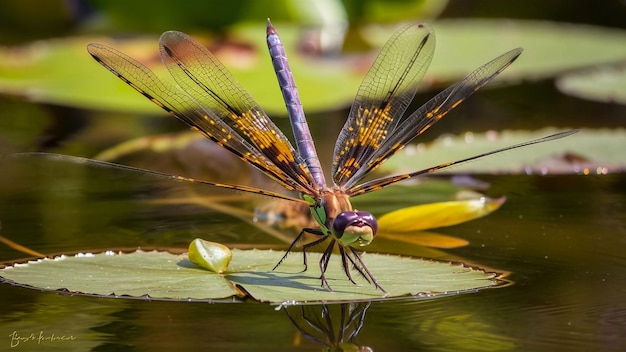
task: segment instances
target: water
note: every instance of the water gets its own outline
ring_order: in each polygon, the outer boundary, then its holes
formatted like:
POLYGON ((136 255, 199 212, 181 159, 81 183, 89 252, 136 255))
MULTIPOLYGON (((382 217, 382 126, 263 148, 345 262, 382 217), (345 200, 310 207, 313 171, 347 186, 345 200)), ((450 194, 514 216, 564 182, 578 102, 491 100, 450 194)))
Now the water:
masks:
MULTIPOLYGON (((401 350, 455 351, 464 350, 518 351, 523 350, 619 350, 626 345, 626 280, 626 176, 617 174, 598 176, 484 176, 479 179, 492 183, 489 195, 508 195, 508 201, 499 211, 485 218, 443 229, 437 232, 468 239, 470 246, 447 251, 452 256, 510 273, 511 286, 438 299, 373 302, 366 310, 354 343, 380 351, 401 350)), ((231 304, 188 303, 96 298, 61 295, 0 284, 0 297, 4 303, 0 309, 0 349, 10 350, 12 343, 29 350, 73 349, 111 350, 137 348, 144 350, 181 349, 240 350, 320 350, 320 344, 302 337, 284 310, 250 302, 231 304)), ((102 193, 92 193, 78 199, 61 199, 48 195, 33 196, 33 187, 15 187, 10 201, 1 204, 3 235, 46 253, 108 246, 158 245, 182 247, 189 238, 208 229, 225 239, 278 245, 279 241, 232 217, 215 214, 207 216, 207 209, 188 206, 176 214, 155 219, 150 206, 138 206, 146 195, 121 192, 112 194, 103 185, 102 193), (168 229, 179 229, 167 237, 168 229)), ((2 246, 0 256, 6 260, 24 256, 2 246)), ((341 313, 338 305, 329 308, 334 320, 341 313)), ((407 198, 420 197, 410 193, 413 188, 406 188, 407 198)), ((369 250, 377 250, 375 241, 369 250)))
MULTIPOLYGON (((508 200, 502 208, 488 217, 436 231, 469 240, 470 246, 446 251, 446 256, 507 272, 512 286, 437 299, 372 302, 355 323, 352 319, 343 335, 338 333, 341 306, 329 306, 335 338, 321 341, 335 341, 356 332, 354 344, 378 351, 400 350, 453 351, 620 351, 626 344, 626 174, 607 175, 511 176, 479 176, 480 180, 491 183, 487 193, 493 196, 507 195, 508 200)), ((286 246, 283 239, 265 234, 243 214, 225 215, 218 210, 190 204, 161 204, 168 199, 190 196, 187 192, 139 175, 122 174, 106 169, 86 169, 73 164, 26 167, 27 172, 16 178, 3 168, 0 174, 0 234, 45 254, 115 247, 137 247, 184 248, 194 237, 215 238, 221 242, 265 246, 286 246)), ((258 303, 218 304, 171 302, 82 297, 43 292, 0 284, 0 350, 197 350, 320 350, 323 345, 303 337, 298 328, 309 332, 313 329, 294 325, 286 311, 258 303)), ((511 88, 513 105, 520 104, 528 110, 506 116, 479 108, 491 94, 497 101, 509 92, 504 88, 476 95, 460 108, 472 119, 449 117, 433 128, 432 136, 482 129, 519 128, 535 129, 551 124, 565 127, 611 127, 623 125, 624 107, 584 102, 552 93, 537 103, 536 86, 511 88), (517 94, 521 88, 531 93, 517 94)), ((93 118, 93 113, 71 111, 71 116, 95 123, 97 127, 70 129, 64 109, 53 114, 48 107, 0 99, 6 118, 0 119, 0 151, 52 150, 74 155, 91 155, 116 141, 131 137, 120 133, 132 131, 138 136, 155 133, 157 128, 146 124, 146 131, 120 127, 110 136, 96 124, 130 120, 128 116, 93 118), (50 137, 50 125, 65 127, 61 141, 50 137)), ((327 129, 341 127, 343 114, 311 126, 323 161, 328 158, 336 132, 328 133, 327 129)), ((395 196, 367 202, 369 211, 382 211, 393 200, 393 207, 424 201, 420 188, 402 188, 395 196)), ((420 248, 376 240, 367 249, 417 254, 420 248)), ((0 246, 0 261, 8 261, 26 256, 5 246, 0 246)), ((247 205, 246 199, 229 199, 229 206, 247 205)))

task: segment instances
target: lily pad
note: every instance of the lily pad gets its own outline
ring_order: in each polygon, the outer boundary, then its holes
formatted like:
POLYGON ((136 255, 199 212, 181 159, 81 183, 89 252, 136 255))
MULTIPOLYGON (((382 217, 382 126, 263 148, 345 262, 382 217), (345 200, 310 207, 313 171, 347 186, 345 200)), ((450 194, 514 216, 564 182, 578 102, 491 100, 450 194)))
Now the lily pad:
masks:
MULTIPOLYGON (((319 270, 315 264, 303 273, 302 257, 294 253, 274 271, 271 270, 285 252, 268 250, 234 250, 229 269, 223 274, 217 274, 200 268, 192 264, 183 256, 161 251, 146 251, 138 250, 131 253, 124 253, 109 251, 97 254, 67 255, 13 264, 0 269, 0 278, 4 282, 42 290, 111 297, 141 298, 189 301, 211 301, 236 297, 248 297, 262 302, 281 303, 370 300, 383 298, 381 292, 355 275, 356 285, 349 282, 342 270, 339 256, 333 255, 326 276, 334 292, 320 287, 319 270)), ((388 297, 414 297, 429 298, 446 295, 474 292, 479 289, 497 286, 503 282, 496 274, 462 264, 388 255, 367 253, 362 256, 379 282, 389 293, 388 297)), ((320 253, 309 253, 309 263, 317 263, 320 253)))
POLYGON ((603 66, 579 72, 574 72, 560 77, 556 82, 557 88, 562 92, 579 98, 608 103, 613 103, 626 104, 626 66, 623 62, 621 66, 603 66))

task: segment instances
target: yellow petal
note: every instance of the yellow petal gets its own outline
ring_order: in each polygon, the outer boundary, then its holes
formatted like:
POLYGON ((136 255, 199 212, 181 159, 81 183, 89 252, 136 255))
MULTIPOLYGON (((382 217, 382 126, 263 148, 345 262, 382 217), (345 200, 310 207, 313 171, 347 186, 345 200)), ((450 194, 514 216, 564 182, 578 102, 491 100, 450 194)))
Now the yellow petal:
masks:
POLYGON ((481 197, 476 199, 442 202, 427 204, 404 208, 399 210, 388 213, 378 218, 379 228, 381 232, 392 233, 403 233, 454 225, 481 217, 487 215, 496 210, 503 204, 506 198, 504 197, 493 199, 485 197, 481 197))
POLYGON ((408 233, 404 232, 400 233, 394 232, 383 232, 379 233, 379 237, 426 247, 437 248, 446 248, 446 249, 462 247, 470 244, 467 240, 460 238, 436 233, 423 231, 419 231, 414 233, 408 233))

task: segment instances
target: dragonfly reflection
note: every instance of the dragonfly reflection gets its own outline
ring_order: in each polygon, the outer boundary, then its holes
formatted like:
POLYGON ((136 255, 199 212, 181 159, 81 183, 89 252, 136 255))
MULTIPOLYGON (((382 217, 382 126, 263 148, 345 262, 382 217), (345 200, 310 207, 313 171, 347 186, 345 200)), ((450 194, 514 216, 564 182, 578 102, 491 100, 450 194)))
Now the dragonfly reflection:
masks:
POLYGON ((353 302, 353 303, 310 305, 289 305, 283 307, 288 317, 301 334, 306 338, 310 340, 325 346, 332 351, 342 351, 346 350, 363 351, 372 351, 372 349, 366 346, 360 346, 355 341, 364 323, 366 314, 371 302, 353 302))
POLYGON ((352 269, 381 291, 386 292, 374 277, 353 246, 365 246, 373 240, 378 230, 376 219, 370 212, 353 210, 349 197, 366 194, 398 182, 503 151, 564 137, 575 132, 568 131, 410 173, 381 178, 360 184, 362 179, 511 64, 521 53, 522 49, 514 49, 483 65, 461 81, 444 90, 410 115, 405 113, 433 56, 435 40, 433 30, 427 24, 412 24, 396 32, 382 49, 360 86, 346 122, 337 139, 332 162, 332 183, 326 182, 306 120, 284 49, 274 28, 268 20, 266 35, 269 51, 288 112, 296 143, 295 148, 251 96, 210 51, 184 33, 173 31, 165 32, 160 39, 160 57, 179 86, 171 85, 161 80, 149 69, 129 56, 102 44, 88 44, 88 51, 99 63, 160 107, 216 143, 263 172, 287 190, 299 193, 300 198, 248 186, 219 183, 177 176, 170 177, 222 188, 254 193, 308 205, 318 227, 302 229, 274 269, 279 266, 306 232, 320 237, 302 246, 305 271, 307 267, 307 250, 323 242, 329 241, 319 263, 322 287, 331 288, 324 275, 334 249, 338 248, 345 275, 353 284, 352 269))

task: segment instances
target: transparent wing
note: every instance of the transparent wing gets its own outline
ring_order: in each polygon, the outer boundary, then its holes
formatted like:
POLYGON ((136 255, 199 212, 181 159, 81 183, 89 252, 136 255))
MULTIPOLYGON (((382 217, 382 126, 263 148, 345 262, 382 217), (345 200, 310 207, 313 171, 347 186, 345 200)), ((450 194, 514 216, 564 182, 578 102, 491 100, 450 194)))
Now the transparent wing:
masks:
POLYGON ((284 200, 307 203, 304 200, 275 192, 264 190, 254 187, 240 185, 236 185, 207 181, 183 176, 173 175, 157 171, 149 170, 126 165, 91 159, 50 153, 18 153, 13 155, 14 158, 29 158, 33 160, 40 159, 63 162, 67 164, 84 165, 94 168, 102 168, 110 170, 118 170, 124 173, 137 175, 135 177, 146 176, 156 179, 163 179, 190 184, 202 185, 211 187, 260 195, 284 200))
POLYGON ((342 132, 335 150, 334 181, 345 189, 352 189, 358 181, 377 168, 385 161, 412 140, 426 130, 472 94, 490 81, 512 63, 522 52, 521 48, 514 49, 496 58, 477 69, 462 80, 441 92, 413 113, 405 117, 403 115, 415 92, 415 87, 424 74, 434 49, 434 35, 426 32, 427 27, 417 29, 413 26, 400 31, 385 45, 363 84, 381 86, 381 90, 360 89, 357 100, 363 100, 362 96, 382 96, 385 91, 389 93, 386 98, 376 100, 381 103, 379 108, 361 108, 355 103, 348 121, 342 132), (419 72, 415 75, 389 75, 385 74, 399 67, 401 72, 419 72), (396 62, 395 54, 408 56, 404 67, 396 62), (393 77, 393 80, 385 80, 385 77, 393 77), (424 43, 418 46, 415 42, 424 43), (401 90, 395 87, 406 87, 401 90), (376 90, 375 94, 367 93, 376 90))
POLYGON ((160 43, 162 59, 179 86, 199 103, 205 106, 248 142, 256 147, 265 156, 304 188, 308 188, 312 180, 305 164, 296 160, 296 152, 282 131, 271 121, 252 97, 210 51, 187 35, 183 33, 174 31, 168 31, 161 36, 160 43))
POLYGON ((361 184, 351 189, 347 192, 350 196, 356 196, 371 192, 386 187, 403 180, 420 176, 426 174, 431 174, 453 166, 479 159, 494 154, 519 148, 563 138, 578 132, 578 130, 572 130, 561 132, 537 139, 502 148, 459 160, 442 164, 432 167, 410 173, 404 174, 381 178, 361 184))
MULTIPOLYGON (((280 150, 285 161, 275 163, 272 158, 276 159, 272 153, 277 149, 261 148, 239 134, 240 129, 230 125, 221 118, 225 111, 230 111, 231 115, 245 116, 241 118, 256 121, 251 115, 261 115, 269 121, 261 110, 256 110, 252 99, 218 61, 205 49, 209 56, 195 57, 199 61, 205 60, 204 66, 215 66, 214 71, 223 72, 219 80, 222 85, 214 90, 213 104, 208 98, 201 102, 193 97, 194 91, 187 94, 177 87, 162 81, 149 69, 127 55, 105 45, 92 43, 88 45, 88 51, 97 61, 133 88, 175 117, 191 126, 207 137, 265 173, 288 190, 295 190, 308 193, 305 171, 297 175, 292 175, 292 169, 284 166, 295 158, 293 148, 289 145, 280 150), (247 105, 228 105, 229 100, 234 100, 245 96, 247 105)), ((257 132, 258 137, 270 133, 267 129, 262 129, 257 132)), ((192 87, 191 83, 187 82, 182 88, 192 87)), ((276 148, 284 147, 284 144, 277 144, 276 148)), ((194 42, 188 45, 200 45, 194 42)))
POLYGON ((435 45, 435 38, 431 28, 425 24, 415 24, 404 28, 395 33, 384 46, 361 84, 347 120, 339 136, 335 146, 332 173, 335 184, 348 188, 362 177, 360 170, 366 167, 371 159, 402 122, 404 113, 411 102, 432 58, 435 45))
POLYGON ((257 241, 261 238, 256 228, 287 243, 293 241, 293 230, 279 230, 262 221, 254 220, 254 209, 260 205, 288 203, 292 208, 308 210, 308 205, 304 200, 266 191, 261 191, 248 187, 222 188, 220 184, 90 159, 46 153, 21 153, 2 156, 0 166, 3 171, 0 176, 0 194, 4 200, 20 199, 20 207, 9 205, 13 211, 4 211, 2 221, 19 221, 24 215, 17 210, 27 211, 31 219, 40 219, 32 223, 45 234, 63 239, 73 238, 74 244, 83 240, 88 248, 103 248, 111 245, 111 239, 119 237, 118 245, 136 245, 133 233, 147 235, 155 244, 174 238, 178 246, 200 234, 211 236, 212 240, 223 242, 233 241, 232 234, 236 232, 238 243, 257 241), (254 196, 255 194, 268 196, 273 198, 254 196), (47 208, 47 213, 38 210, 47 208), (277 197, 287 201, 277 201, 277 197))
MULTIPOLYGON (((516 48, 496 58, 475 70, 461 81, 454 84, 438 94, 401 122, 380 147, 370 157, 366 164, 362 165, 355 175, 354 180, 362 179, 365 175, 374 170, 413 139, 421 134, 471 95, 490 81, 512 63, 522 52, 522 48, 516 48)), ((347 187, 353 187, 355 182, 351 182, 347 187)))

